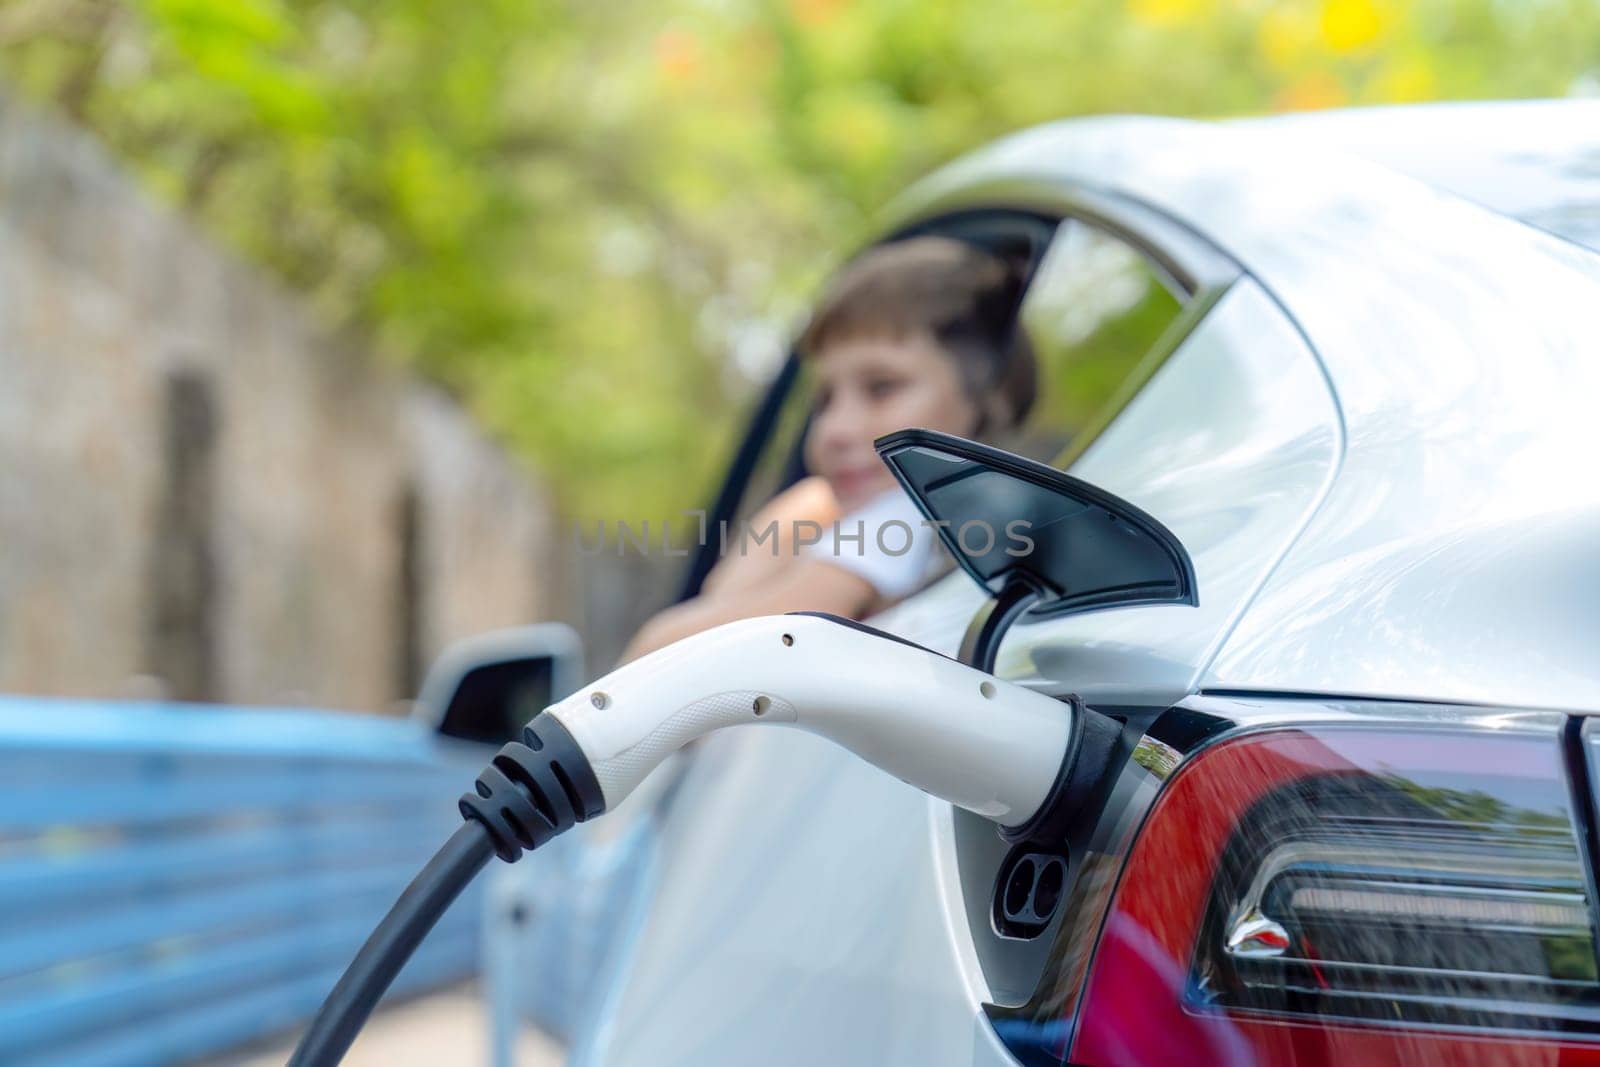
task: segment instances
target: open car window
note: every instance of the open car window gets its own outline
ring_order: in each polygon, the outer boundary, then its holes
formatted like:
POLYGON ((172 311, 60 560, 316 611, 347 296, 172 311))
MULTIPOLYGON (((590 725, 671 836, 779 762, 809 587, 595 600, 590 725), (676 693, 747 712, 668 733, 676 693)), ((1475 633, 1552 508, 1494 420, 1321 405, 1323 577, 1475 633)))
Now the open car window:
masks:
POLYGON ((1020 308, 1020 324, 1033 345, 1039 368, 1038 400, 1013 449, 1047 462, 1087 446, 1086 436, 1097 432, 1170 351, 1171 335, 1188 299, 1142 252, 1104 230, 1070 218, 1061 224, 1056 237, 1034 274, 1020 308))
MULTIPOLYGON (((934 233, 974 243, 1025 268, 1028 278, 1017 319, 1034 347, 1039 375, 1035 408, 1022 427, 997 444, 1035 459, 1064 466, 1095 437, 1160 364, 1197 317, 1191 310, 1199 302, 1149 255, 1099 225, 1073 218, 1058 221, 1018 211, 969 212, 912 226, 889 240, 934 233)), ((803 363, 794 357, 762 408, 771 416, 756 422, 760 440, 746 441, 742 465, 731 472, 711 519, 734 522, 752 517, 768 500, 806 475, 801 449, 811 403, 811 386, 803 363)), ((714 559, 692 559, 682 595, 694 595, 714 559)))

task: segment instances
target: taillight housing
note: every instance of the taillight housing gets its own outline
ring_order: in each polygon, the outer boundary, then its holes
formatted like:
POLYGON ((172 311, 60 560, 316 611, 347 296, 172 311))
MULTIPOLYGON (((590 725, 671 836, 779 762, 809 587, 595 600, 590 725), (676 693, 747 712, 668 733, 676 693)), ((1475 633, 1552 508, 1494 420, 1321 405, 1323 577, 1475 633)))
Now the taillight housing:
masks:
POLYGON ((1082 1064, 1434 1062, 1442 1058, 1500 1063, 1547 1062, 1550 1054, 1600 1061, 1600 1007, 1594 914, 1585 828, 1590 817, 1568 780, 1561 729, 1329 726, 1272 729, 1214 743, 1181 766, 1162 790, 1130 851, 1090 971, 1070 1060, 1082 1064))

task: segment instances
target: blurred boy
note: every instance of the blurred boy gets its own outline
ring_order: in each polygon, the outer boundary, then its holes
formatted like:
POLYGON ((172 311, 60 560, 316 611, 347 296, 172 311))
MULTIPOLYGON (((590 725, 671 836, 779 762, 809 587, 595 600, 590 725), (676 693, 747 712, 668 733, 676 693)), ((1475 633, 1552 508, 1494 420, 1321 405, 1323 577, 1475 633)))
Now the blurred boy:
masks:
POLYGON ((876 613, 921 587, 935 570, 934 536, 873 449, 875 438, 913 426, 970 437, 994 436, 1020 424, 1035 400, 1036 374, 1032 350, 1015 322, 1024 280, 1007 263, 966 243, 930 235, 875 247, 854 261, 836 278, 798 344, 815 384, 815 400, 803 450, 811 475, 777 496, 750 521, 757 532, 776 521, 779 540, 728 553, 710 573, 700 595, 655 615, 634 637, 624 658, 636 657, 702 630, 741 618, 800 610, 823 611, 859 620, 876 613), (823 530, 820 542, 803 545, 796 537, 797 526, 823 530))

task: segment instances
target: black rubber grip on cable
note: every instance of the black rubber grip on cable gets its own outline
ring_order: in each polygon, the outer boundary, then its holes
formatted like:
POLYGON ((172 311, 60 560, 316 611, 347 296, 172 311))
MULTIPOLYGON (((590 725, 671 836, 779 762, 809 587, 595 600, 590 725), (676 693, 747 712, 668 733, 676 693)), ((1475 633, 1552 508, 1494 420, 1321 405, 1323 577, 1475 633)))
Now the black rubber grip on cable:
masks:
POLYGON ((603 794, 586 755, 558 719, 543 711, 525 727, 522 741, 505 744, 475 781, 475 790, 462 796, 458 804, 463 818, 481 823, 487 829, 498 858, 514 863, 525 850, 532 850, 578 823, 602 813, 606 809, 603 794))

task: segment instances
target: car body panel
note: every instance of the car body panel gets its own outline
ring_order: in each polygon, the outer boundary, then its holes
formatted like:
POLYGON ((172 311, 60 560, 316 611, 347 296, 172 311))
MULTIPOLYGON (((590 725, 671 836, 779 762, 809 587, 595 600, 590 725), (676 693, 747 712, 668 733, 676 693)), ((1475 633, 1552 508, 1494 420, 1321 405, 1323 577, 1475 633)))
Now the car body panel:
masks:
POLYGON ((1194 562, 1199 598, 1197 606, 1153 605, 1103 611, 1014 626, 1001 647, 996 673, 1051 692, 1076 692, 1091 702, 1152 706, 1169 704, 1193 690, 1200 672, 1325 493, 1337 467, 1341 444, 1338 417, 1320 368, 1298 333, 1254 280, 1237 282, 1109 427, 1071 468, 1073 474, 1130 501, 1165 524, 1186 547, 1194 562))
POLYGON ((595 1055, 605 1063, 1008 1063, 977 1007, 985 992, 963 930, 954 925, 932 833, 949 810, 815 737, 794 731, 735 729, 705 742, 662 833, 654 898, 629 960, 625 983, 595 1055), (773 807, 752 811, 754 797, 771 798, 773 807))
POLYGON ((1222 247, 1279 302, 1303 332, 1333 384, 1347 441, 1340 476, 1324 504, 1200 680, 1201 688, 1290 690, 1593 710, 1600 707, 1600 677, 1592 642, 1592 612, 1580 591, 1600 587, 1600 480, 1590 467, 1600 448, 1600 361, 1591 310, 1600 291, 1600 255, 1358 157, 1317 149, 1303 137, 1286 146, 1266 127, 1223 127, 1161 119, 1110 119, 1060 124, 1013 137, 935 176, 909 197, 907 211, 936 213, 981 198, 1044 199, 1052 182, 1115 180, 1117 191, 1155 205, 1222 247), (1380 601, 1412 638, 1402 643, 1372 615, 1380 601), (1535 571, 1512 542, 1548 560, 1535 571))
MULTIPOLYGON (((1154 119, 1101 119, 1056 125, 1008 139, 933 176, 902 200, 891 223, 984 206, 1065 210, 1075 186, 1135 199, 1218 246, 1248 274, 1072 470, 1166 522, 1195 555, 1202 608, 1134 608, 1020 627, 1002 647, 999 672, 1048 689, 1086 688, 1100 701, 1162 705, 1196 689, 1311 692, 1600 711, 1594 592, 1600 591, 1600 479, 1586 469, 1600 452, 1600 370, 1592 310, 1600 300, 1600 257, 1375 163, 1302 145, 1285 152, 1271 130, 1154 119), (1229 378, 1248 395, 1218 395, 1207 373, 1229 378)), ((990 1000, 956 870, 952 812, 822 741, 788 731, 734 730, 703 745, 663 828, 652 896, 610 997, 611 1010, 581 1062, 1009 1063, 982 1011, 990 1000)), ((983 596, 965 575, 953 574, 878 620, 886 628, 949 652, 983 596)))
POLYGON ((1592 249, 1600 250, 1600 100, 1535 100, 1414 105, 1298 113, 1232 123, 1271 134, 1283 146, 1299 140, 1366 159, 1592 249))

